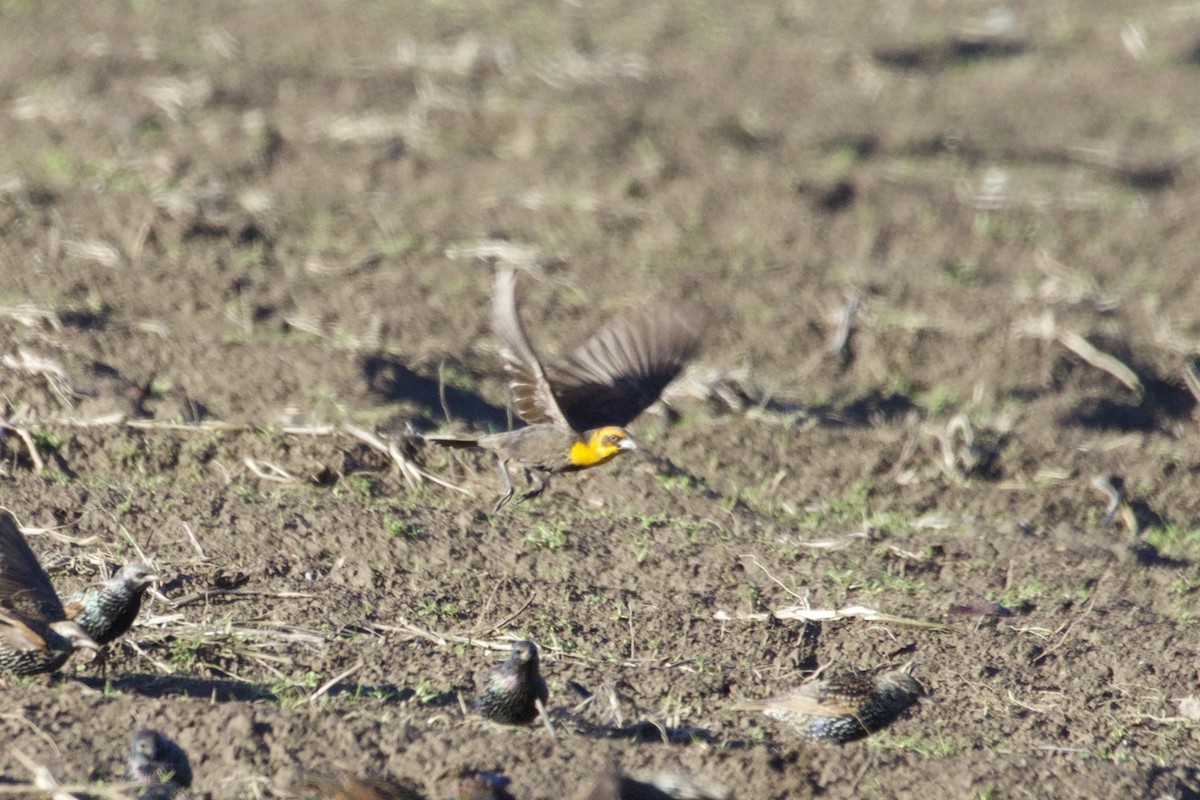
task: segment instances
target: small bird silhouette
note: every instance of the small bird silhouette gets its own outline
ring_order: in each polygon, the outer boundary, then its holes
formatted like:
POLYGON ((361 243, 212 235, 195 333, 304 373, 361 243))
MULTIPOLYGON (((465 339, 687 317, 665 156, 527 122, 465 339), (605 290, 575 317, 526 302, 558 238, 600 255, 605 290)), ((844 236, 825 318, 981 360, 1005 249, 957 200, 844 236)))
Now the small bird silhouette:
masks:
POLYGON ((309 775, 298 782, 297 788, 301 791, 324 800, 423 800, 422 796, 408 784, 383 776, 372 776, 360 777, 345 773, 335 775, 309 775))
POLYGON ((460 775, 456 787, 456 792, 454 800, 513 800, 512 796, 506 791, 510 781, 506 776, 491 772, 483 772, 469 771, 460 775))
POLYGON ((87 648, 96 651, 100 648, 77 623, 67 620, 65 612, 48 576, 29 546, 12 513, 6 509, 0 509, 0 669, 16 675, 28 675, 53 672, 61 666, 76 648, 87 648))
POLYGON ((147 789, 139 796, 140 800, 169 800, 179 791, 191 786, 193 775, 188 756, 178 744, 157 730, 144 728, 137 731, 134 735, 128 759, 126 776, 128 780, 147 785, 147 789))
POLYGON ((423 440, 446 446, 482 448, 497 453, 507 488, 494 507, 498 512, 515 494, 509 464, 519 465, 530 488, 518 499, 523 500, 541 494, 550 475, 596 467, 637 446, 624 427, 654 403, 699 347, 699 336, 678 314, 659 307, 641 315, 619 318, 593 336, 564 361, 547 370, 529 342, 516 308, 514 271, 508 267, 497 268, 493 298, 493 330, 501 342, 515 412, 528 426, 516 430, 475 437, 428 435, 423 440))
POLYGON ((614 766, 603 772, 577 796, 579 800, 671 800, 671 796, 652 785, 636 781, 624 775, 614 766))
POLYGON ((514 643, 506 661, 479 681, 478 688, 477 708, 484 717, 498 723, 519 725, 531 723, 538 715, 537 701, 546 704, 548 697, 548 688, 539 671, 538 649, 534 643, 528 640, 521 640, 514 643))
POLYGON ((807 683, 788 693, 756 703, 740 706, 740 710, 757 710, 774 719, 787 722, 804 737, 823 742, 843 743, 864 737, 888 725, 923 694, 922 686, 905 670, 895 670, 876 677, 860 673, 843 673, 807 683))
POLYGON ((577 796, 578 800, 730 800, 732 794, 727 789, 699 776, 680 771, 663 771, 645 780, 637 780, 625 775, 614 765, 601 772, 593 782, 585 785, 584 790, 577 796))
POLYGON ((135 562, 121 568, 113 577, 102 585, 79 590, 71 595, 63 605, 67 618, 77 623, 96 643, 103 645, 112 642, 130 629, 140 609, 145 590, 160 576, 151 568, 140 562, 135 562))

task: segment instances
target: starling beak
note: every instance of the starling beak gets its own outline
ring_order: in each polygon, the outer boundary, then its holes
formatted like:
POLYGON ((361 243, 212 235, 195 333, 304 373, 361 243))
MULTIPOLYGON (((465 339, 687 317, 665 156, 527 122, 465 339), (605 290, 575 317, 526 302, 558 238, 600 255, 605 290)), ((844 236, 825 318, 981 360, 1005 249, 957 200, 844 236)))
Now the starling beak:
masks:
POLYGON ((507 488, 495 507, 498 511, 514 494, 509 467, 513 463, 522 469, 531 487, 520 500, 540 494, 548 475, 600 466, 636 446, 624 427, 654 402, 699 349, 699 336, 679 315, 658 307, 638 316, 620 318, 594 335, 563 362, 547 370, 529 342, 517 311, 515 292, 516 275, 511 268, 497 269, 493 301, 493 329, 502 344, 514 409, 528 427, 479 437, 427 436, 423 439, 445 446, 482 448, 498 454, 507 488))
POLYGON ((18 675, 28 675, 53 672, 59 668, 76 648, 100 649, 78 624, 67 620, 63 607, 45 571, 30 548, 11 512, 0 508, 0 669, 18 675))
POLYGON ((357 778, 348 773, 334 776, 309 775, 300 781, 298 787, 301 791, 326 800, 422 800, 421 795, 409 786, 389 778, 378 776, 357 778))
POLYGON ((538 715, 537 701, 546 704, 548 697, 547 685, 539 672, 538 650, 533 642, 526 640, 514 642, 510 655, 504 663, 481 679, 478 686, 477 708, 484 717, 498 723, 519 725, 531 723, 538 715))
POLYGON ((769 717, 789 723, 803 736, 817 741, 843 743, 864 737, 888 725, 923 694, 923 688, 905 670, 895 670, 876 677, 858 673, 840 674, 803 685, 789 693, 741 708, 745 710, 759 710, 769 717))
POLYGON ((168 800, 180 790, 190 787, 193 777, 188 757, 179 745, 158 731, 145 728, 137 731, 133 738, 127 766, 127 778, 132 781, 149 785, 141 796, 142 800, 168 800))
POLYGON ((139 562, 134 562, 122 568, 108 581, 100 586, 77 591, 63 604, 67 618, 74 621, 97 643, 103 645, 113 641, 129 630, 138 614, 145 591, 159 576, 148 566, 139 562))

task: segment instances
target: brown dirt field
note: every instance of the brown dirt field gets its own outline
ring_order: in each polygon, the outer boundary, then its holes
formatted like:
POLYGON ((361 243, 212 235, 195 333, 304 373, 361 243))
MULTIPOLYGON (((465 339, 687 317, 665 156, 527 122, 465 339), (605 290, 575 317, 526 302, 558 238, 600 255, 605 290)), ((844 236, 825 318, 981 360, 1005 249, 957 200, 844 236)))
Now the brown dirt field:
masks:
POLYGON ((1096 2, 594 3, 80 3, 0 2, 0 411, 9 427, 0 449, 0 500, 30 527, 56 529, 31 538, 64 592, 143 551, 167 576, 102 676, 73 660, 58 683, 20 680, 0 696, 0 782, 30 781, 17 749, 70 784, 119 780, 130 735, 142 724, 162 729, 191 752, 198 798, 284 798, 302 770, 382 772, 412 780, 429 799, 449 796, 462 769, 502 772, 517 800, 575 797, 609 763, 636 777, 681 770, 744 799, 820 797, 1200 797, 1200 727, 1180 710, 1200 679, 1200 439, 1195 418, 1200 329, 1199 12, 1185 4, 1096 2), (556 479, 542 498, 489 515, 499 481, 492 459, 416 451, 427 470, 464 483, 476 496, 406 484, 388 457, 345 432, 503 428, 506 391, 488 326, 489 253, 521 265, 525 317, 542 348, 561 353, 622 307, 659 297, 692 308, 707 329, 695 380, 633 426, 641 449, 600 469, 556 479), (910 661, 931 697, 877 736, 841 747, 807 745, 775 722, 734 709, 828 670, 887 668, 910 661), (555 727, 499 728, 469 712, 473 683, 517 636, 540 643, 555 727), (852 619, 807 624, 771 613, 804 604, 820 610, 860 605, 950 630, 852 619), (951 614, 952 606, 996 601, 1014 613, 1002 618, 951 614), (851 298, 859 302, 846 348, 829 352, 851 298), (1097 480, 1121 489, 1113 514, 1097 480))

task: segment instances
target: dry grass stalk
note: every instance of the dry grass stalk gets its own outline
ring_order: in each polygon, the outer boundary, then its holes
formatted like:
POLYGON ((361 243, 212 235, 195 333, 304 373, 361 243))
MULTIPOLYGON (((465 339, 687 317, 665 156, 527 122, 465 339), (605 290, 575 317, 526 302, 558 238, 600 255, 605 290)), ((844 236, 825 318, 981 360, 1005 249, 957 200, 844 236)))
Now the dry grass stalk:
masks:
POLYGON ((740 620, 751 621, 764 621, 771 618, 782 620, 817 621, 829 621, 856 618, 866 621, 920 628, 935 631, 955 631, 955 627, 950 625, 890 615, 865 606, 857 605, 838 609, 814 609, 798 606, 785 607, 766 613, 755 613, 737 612, 732 614, 723 610, 718 610, 713 618, 720 621, 740 620))
POLYGON ((10 784, 0 785, 0 796, 33 797, 45 796, 57 800, 80 800, 80 795, 105 800, 128 800, 136 796, 136 791, 146 787, 132 783, 117 783, 108 785, 96 784, 60 784, 46 767, 39 764, 15 746, 11 751, 13 757, 32 773, 33 781, 29 784, 10 784))
POLYGON ((1134 371, 1112 355, 1105 353, 1089 343, 1080 335, 1072 331, 1060 331, 1057 338, 1061 344, 1091 366, 1106 372, 1115 378, 1138 396, 1143 396, 1144 389, 1140 380, 1134 371))

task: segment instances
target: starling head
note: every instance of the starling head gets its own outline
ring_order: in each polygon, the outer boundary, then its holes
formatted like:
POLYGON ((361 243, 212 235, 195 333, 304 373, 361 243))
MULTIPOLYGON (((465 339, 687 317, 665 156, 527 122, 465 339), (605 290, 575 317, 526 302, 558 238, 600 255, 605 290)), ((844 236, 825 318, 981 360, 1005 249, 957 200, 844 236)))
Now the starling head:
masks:
POLYGON ((882 675, 877 679, 878 693, 883 696, 910 703, 926 694, 924 688, 905 670, 896 670, 882 675))
POLYGON ((477 705, 482 714, 488 719, 506 724, 525 724, 535 719, 538 713, 537 702, 545 703, 548 698, 548 690, 545 682, 539 672, 539 660, 537 646, 529 640, 521 640, 514 643, 506 661, 480 681, 477 705))
POLYGON ((512 667, 519 667, 526 671, 537 670, 539 662, 539 657, 537 647, 531 640, 520 640, 513 643, 507 663, 512 667))
POLYGON ((188 757, 179 745, 157 730, 144 728, 137 731, 133 738, 128 761, 127 778, 140 783, 155 784, 171 784, 185 788, 190 786, 192 781, 192 773, 188 757))
POLYGON ((122 585, 134 592, 144 591, 150 584, 158 580, 161 576, 149 566, 141 562, 133 562, 121 568, 113 577, 110 582, 122 585))

